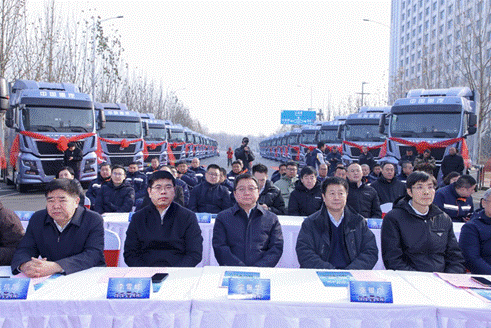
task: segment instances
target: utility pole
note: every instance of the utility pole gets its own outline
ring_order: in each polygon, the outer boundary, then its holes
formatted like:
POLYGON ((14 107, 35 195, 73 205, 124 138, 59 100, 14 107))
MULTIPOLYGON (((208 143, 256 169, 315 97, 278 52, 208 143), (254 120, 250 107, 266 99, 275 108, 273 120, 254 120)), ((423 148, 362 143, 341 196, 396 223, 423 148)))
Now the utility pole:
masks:
POLYGON ((365 94, 368 95, 371 93, 365 93, 364 90, 364 85, 369 83, 365 82, 362 82, 362 89, 361 93, 357 93, 357 94, 361 94, 361 105, 360 107, 364 106, 364 96, 365 94))

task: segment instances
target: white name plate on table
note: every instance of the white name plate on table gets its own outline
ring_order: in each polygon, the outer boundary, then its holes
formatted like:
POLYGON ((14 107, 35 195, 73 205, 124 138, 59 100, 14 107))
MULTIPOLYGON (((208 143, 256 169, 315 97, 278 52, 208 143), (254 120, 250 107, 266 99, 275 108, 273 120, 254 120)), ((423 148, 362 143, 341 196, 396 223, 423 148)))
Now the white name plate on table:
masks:
POLYGON ((109 278, 107 296, 108 299, 148 299, 150 296, 151 278, 109 278))
POLYGON ((349 282, 353 278, 352 274, 348 272, 328 271, 317 271, 317 274, 320 279, 324 285, 324 286, 329 287, 347 287, 349 282))
POLYGON ((244 278, 235 278, 231 277, 229 280, 228 297, 229 299, 238 300, 270 300, 270 279, 244 278))
POLYGON ((0 278, 0 300, 5 300, 26 299, 27 297, 30 280, 29 278, 0 278))
POLYGON ((393 303, 393 297, 391 283, 384 281, 358 281, 350 280, 348 287, 349 298, 351 302, 357 302, 380 303, 393 303))
POLYGON ((259 272, 253 272, 233 271, 225 271, 223 275, 221 286, 222 287, 228 287, 229 285, 229 279, 232 278, 253 278, 257 279, 261 276, 259 272))

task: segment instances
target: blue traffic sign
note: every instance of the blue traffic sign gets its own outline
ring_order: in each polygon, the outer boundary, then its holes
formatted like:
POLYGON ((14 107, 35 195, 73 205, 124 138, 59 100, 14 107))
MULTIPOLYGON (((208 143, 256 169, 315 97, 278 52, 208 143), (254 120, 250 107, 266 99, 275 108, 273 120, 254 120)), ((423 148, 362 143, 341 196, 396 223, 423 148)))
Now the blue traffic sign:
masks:
POLYGON ((285 124, 304 125, 312 124, 315 122, 316 118, 316 112, 314 111, 303 111, 287 110, 283 110, 281 113, 281 124, 285 124))

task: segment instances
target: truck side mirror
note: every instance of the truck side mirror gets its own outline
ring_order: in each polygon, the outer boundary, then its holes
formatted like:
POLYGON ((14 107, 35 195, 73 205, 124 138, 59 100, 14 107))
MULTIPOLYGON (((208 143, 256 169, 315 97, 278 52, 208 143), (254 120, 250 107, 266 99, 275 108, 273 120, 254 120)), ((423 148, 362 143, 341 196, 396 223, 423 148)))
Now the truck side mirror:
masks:
POLYGON ((337 139, 340 139, 338 140, 342 139, 342 135, 343 125, 339 125, 337 131, 337 139))
POLYGON ((9 91, 7 83, 7 80, 1 76, 0 81, 0 111, 2 112, 6 112, 9 108, 9 91))
POLYGON ((468 135, 472 135, 476 133, 477 131, 477 115, 472 113, 470 115, 469 113, 468 124, 468 135))
POLYGON ((145 122, 143 122, 144 135, 147 136, 149 135, 149 124, 146 120, 145 122))
POLYGON ((384 134, 385 134, 385 127, 386 119, 387 115, 386 114, 382 114, 379 121, 379 133, 384 134))
POLYGON ((13 128, 14 122, 14 110, 13 108, 9 110, 7 110, 5 117, 5 125, 10 128, 13 128))
POLYGON ((97 122, 98 126, 98 130, 105 128, 106 124, 106 120, 104 111, 103 110, 99 110, 98 113, 98 117, 97 122))

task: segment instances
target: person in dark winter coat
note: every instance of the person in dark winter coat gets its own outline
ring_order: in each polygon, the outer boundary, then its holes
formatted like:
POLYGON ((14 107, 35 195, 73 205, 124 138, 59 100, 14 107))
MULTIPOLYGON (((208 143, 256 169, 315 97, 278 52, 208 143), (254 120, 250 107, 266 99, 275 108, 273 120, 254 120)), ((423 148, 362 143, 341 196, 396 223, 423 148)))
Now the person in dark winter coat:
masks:
POLYGON ((474 207, 472 195, 475 191, 476 181, 471 175, 461 175, 456 182, 441 188, 436 191, 434 202, 439 208, 449 215, 454 222, 467 222, 474 211, 474 207))
POLYGON ((397 199, 402 196, 406 194, 406 188, 404 183, 395 178, 395 166, 391 163, 384 163, 382 167, 382 174, 377 181, 373 182, 370 186, 376 190, 381 204, 392 203, 397 199))
POLYGON ((320 141, 317 145, 317 149, 316 147, 306 158, 306 165, 314 168, 318 168, 321 164, 325 164, 324 151, 325 153, 326 146, 324 142, 320 141))
POLYGON ((147 175, 149 175, 153 173, 154 172, 158 171, 160 168, 160 162, 158 157, 153 157, 151 160, 151 165, 145 169, 144 173, 147 175))
MULTIPOLYGON (((184 207, 187 205, 186 201, 189 202, 189 196, 190 192, 187 188, 187 184, 178 178, 176 178, 178 172, 172 167, 166 166, 162 166, 159 171, 166 171, 170 173, 174 176, 175 180, 175 191, 174 189, 175 196, 173 201, 180 205, 184 207)), ((151 204, 150 196, 148 192, 148 187, 144 195, 142 202, 135 204, 136 207, 135 212, 138 211, 151 204)))
POLYGON ((80 179, 80 167, 83 156, 82 151, 78 148, 76 147, 76 143, 74 142, 69 142, 68 144, 68 148, 64 153, 64 165, 67 166, 71 167, 74 171, 75 178, 78 180, 80 179))
POLYGON ((325 179, 322 185, 322 192, 324 203, 321 209, 308 217, 303 221, 296 244, 297 257, 301 268, 361 270, 371 270, 375 265, 378 259, 378 250, 373 232, 368 227, 365 219, 360 215, 352 212, 346 205, 348 189, 348 184, 346 180, 335 177, 325 179))
POLYGON ((0 201, 0 266, 10 265, 14 253, 20 241, 24 235, 24 230, 21 222, 18 216, 12 210, 5 208, 0 201))
POLYGON ((382 256, 386 269, 395 270, 403 270, 433 272, 464 273, 464 260, 453 230, 453 225, 449 216, 432 203, 435 194, 436 182, 435 178, 425 172, 414 172, 407 178, 407 195, 396 202, 393 209, 386 214, 383 221, 381 231, 382 256))
POLYGON ((326 157, 326 164, 329 164, 329 175, 332 176, 337 167, 338 164, 342 163, 342 157, 338 150, 337 146, 333 146, 331 151, 326 157))
POLYGON ((322 204, 322 199, 321 184, 316 178, 316 172, 314 168, 306 165, 300 172, 300 180, 296 181, 295 189, 290 196, 288 208, 288 214, 296 216, 307 216, 312 214, 320 209, 322 204))
POLYGON ((368 175, 368 182, 371 183, 372 183, 378 180, 382 175, 381 171, 382 171, 381 165, 377 163, 373 166, 372 170, 368 175))
POLYGON ((130 183, 135 192, 135 201, 141 200, 145 197, 146 193, 147 185, 147 177, 145 173, 139 172, 138 163, 132 162, 128 168, 128 172, 126 178, 130 183))
POLYGON ((408 148, 405 153, 401 158, 399 162, 399 165, 402 165, 402 162, 407 161, 414 165, 414 162, 416 158, 416 154, 414 154, 414 150, 412 148, 408 148))
POLYGON ((193 171, 195 173, 197 180, 198 178, 198 183, 201 183, 204 178, 206 171, 206 169, 202 166, 200 166, 200 160, 196 157, 191 160, 191 164, 189 168, 189 170, 193 171))
POLYGON ((233 186, 236 177, 243 173, 243 166, 241 161, 237 160, 232 162, 232 170, 226 175, 228 180, 230 181, 233 186))
POLYGON ((283 248, 283 239, 281 226, 276 215, 257 204, 259 193, 257 180, 249 174, 244 174, 237 177, 235 187, 234 196, 237 202, 234 206, 218 214, 214 225, 212 243, 215 256, 219 265, 230 266, 243 266, 274 267, 282 256, 283 248))
POLYGON ((349 190, 347 200, 347 204, 352 211, 366 218, 381 218, 382 216, 379 199, 376 190, 362 182, 362 170, 360 165, 356 163, 353 163, 347 167, 347 177, 349 185, 349 190))
POLYGON ((220 175, 220 167, 214 163, 207 166, 207 171, 205 175, 205 180, 201 183, 194 187, 190 194, 190 198, 188 208, 196 213, 218 213, 232 206, 231 198, 228 189, 219 183, 220 175))
POLYGON ((187 184, 189 189, 192 190, 192 188, 198 184, 198 180, 194 171, 188 169, 188 165, 186 161, 187 160, 181 160, 176 163, 177 174, 177 178, 178 177, 187 184))
POLYGON ((111 179, 111 167, 109 163, 104 163, 100 165, 99 172, 97 178, 91 181, 85 195, 90 199, 91 205, 91 209, 93 210, 95 206, 95 203, 97 196, 101 189, 102 185, 110 181, 111 179))
POLYGON ((46 209, 35 212, 30 219, 26 232, 14 254, 11 264, 12 273, 17 274, 22 272, 29 277, 43 277, 58 273, 69 274, 96 266, 105 266, 104 251, 104 233, 103 220, 99 214, 78 205, 79 201, 79 196, 82 191, 80 183, 75 179, 55 179, 48 183, 45 194, 47 202, 46 209))
POLYGON ((235 149, 235 156, 236 160, 242 160, 243 164, 243 170, 247 169, 247 172, 250 172, 251 168, 251 167, 250 163, 254 161, 255 157, 252 151, 248 146, 249 140, 246 136, 242 139, 242 143, 240 147, 235 149))
POLYGON ((457 151, 455 147, 450 147, 448 150, 448 155, 446 155, 443 159, 441 164, 441 168, 443 175, 443 177, 445 177, 450 173, 454 171, 458 173, 462 174, 465 168, 463 157, 458 154, 457 155, 457 151))
POLYGON ((397 177, 401 182, 405 183, 407 179, 407 178, 413 171, 413 166, 411 162, 407 161, 404 161, 401 163, 402 171, 397 177))
POLYGON ((112 168, 111 181, 103 185, 100 192, 97 196, 94 208, 94 210, 100 214, 110 212, 131 212, 135 202, 135 192, 130 183, 131 182, 125 181, 126 175, 125 169, 120 165, 114 165, 112 168))
POLYGON ((268 170, 266 166, 262 164, 257 164, 252 167, 253 176, 258 180, 259 188, 259 195, 258 204, 266 210, 268 210, 278 215, 286 215, 286 210, 285 203, 281 195, 281 191, 271 183, 271 181, 267 180, 268 170))
POLYGON ((154 267, 194 267, 202 260, 203 240, 200 229, 195 213, 173 202, 175 195, 175 177, 168 171, 157 171, 150 176, 148 190, 151 200, 150 204, 134 214, 126 232, 126 239, 124 247, 124 253, 125 263, 129 266, 154 267))
POLYGON ((491 275, 491 189, 488 189, 484 194, 482 201, 483 209, 474 213, 469 221, 462 226, 460 236, 459 242, 465 261, 465 266, 474 274, 482 274, 491 275))
POLYGON ((219 182, 220 184, 228 189, 230 193, 233 193, 234 185, 234 183, 227 179, 227 172, 225 168, 221 167, 220 168, 220 178, 219 182))
POLYGON ((372 153, 370 153, 367 146, 362 146, 361 153, 359 157, 358 163, 359 165, 366 164, 370 167, 370 171, 374 166, 376 162, 372 153))
POLYGON ((283 176, 286 174, 287 168, 286 163, 281 163, 276 171, 274 172, 273 173, 271 177, 271 181, 273 184, 280 180, 282 176, 283 176))

